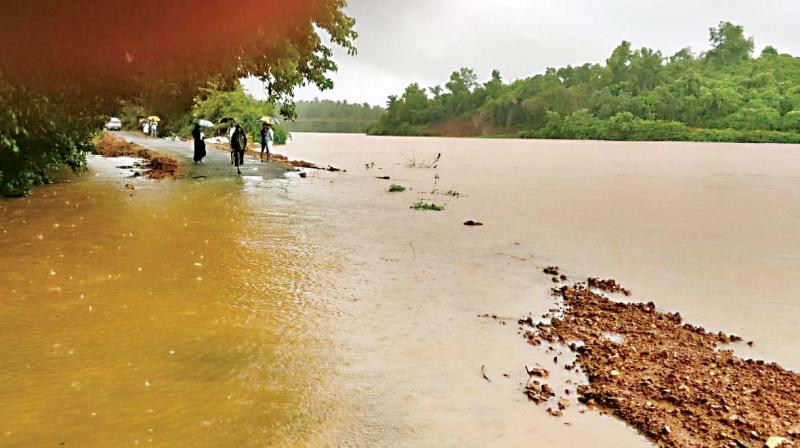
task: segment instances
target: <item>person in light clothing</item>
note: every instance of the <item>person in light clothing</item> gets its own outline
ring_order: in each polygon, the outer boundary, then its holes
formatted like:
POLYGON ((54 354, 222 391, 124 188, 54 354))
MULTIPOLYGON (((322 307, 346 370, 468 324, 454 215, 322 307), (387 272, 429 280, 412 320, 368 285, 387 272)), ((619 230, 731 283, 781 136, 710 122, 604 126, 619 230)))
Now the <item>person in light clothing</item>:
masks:
POLYGON ((261 161, 264 162, 264 153, 266 152, 267 157, 267 161, 269 161, 272 147, 274 139, 274 132, 271 125, 265 121, 260 132, 261 140, 261 161))

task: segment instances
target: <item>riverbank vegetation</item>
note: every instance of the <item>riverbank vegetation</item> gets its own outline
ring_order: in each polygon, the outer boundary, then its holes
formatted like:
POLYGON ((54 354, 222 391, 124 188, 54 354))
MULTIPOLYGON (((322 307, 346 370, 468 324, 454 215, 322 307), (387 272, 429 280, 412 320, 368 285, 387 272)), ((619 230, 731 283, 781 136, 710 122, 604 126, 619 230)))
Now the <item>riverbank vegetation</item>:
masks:
POLYGON ((377 135, 431 135, 454 136, 483 135, 528 138, 621 140, 655 140, 800 143, 800 60, 768 46, 754 59, 754 40, 746 36, 742 27, 725 21, 710 30, 711 49, 697 55, 688 47, 668 57, 651 48, 633 48, 630 42, 621 42, 604 64, 585 64, 577 67, 549 68, 542 74, 508 83, 504 82, 499 71, 494 71, 487 82, 480 84, 474 71, 466 68, 453 72, 446 85, 424 89, 415 83, 407 87, 401 96, 389 96, 386 113, 368 132, 377 135))
POLYGON ((337 45, 354 55, 354 20, 344 13, 345 0, 301 0, 288 4, 274 0, 239 0, 225 11, 226 20, 207 20, 220 15, 216 2, 201 2, 193 5, 189 15, 184 4, 167 2, 154 9, 123 1, 111 0, 81 10, 77 17, 73 4, 32 0, 21 4, 6 2, 0 5, 0 36, 5 44, 0 59, 0 194, 11 197, 26 194, 33 185, 48 181, 48 169, 65 164, 78 171, 85 167, 85 153, 91 146, 91 140, 108 116, 124 106, 141 109, 162 117, 180 117, 192 108, 201 89, 211 86, 218 91, 235 91, 239 78, 253 76, 264 82, 268 102, 281 105, 280 114, 287 118, 294 118, 293 91, 296 86, 311 84, 325 91, 334 85, 328 75, 336 69, 330 45, 337 45), (79 26, 73 26, 76 17, 80 20, 79 26))
POLYGON ((287 123, 287 127, 294 132, 356 133, 365 133, 369 127, 377 123, 384 111, 382 107, 372 106, 367 103, 360 104, 343 101, 321 100, 315 99, 311 101, 298 101, 295 108, 297 116, 295 120, 287 123))
MULTIPOLYGON (((217 123, 224 117, 235 117, 249 135, 253 136, 253 141, 261 142, 260 131, 262 124, 259 120, 265 116, 276 117, 279 113, 274 105, 257 99, 245 92, 239 82, 232 90, 222 90, 215 86, 200 89, 191 110, 172 125, 176 133, 182 137, 189 137, 195 123, 200 119, 205 119, 217 123)), ((273 125, 275 144, 285 144, 289 134, 287 127, 283 124, 273 125)), ((227 129, 221 128, 217 130, 223 135, 227 135, 227 129)))

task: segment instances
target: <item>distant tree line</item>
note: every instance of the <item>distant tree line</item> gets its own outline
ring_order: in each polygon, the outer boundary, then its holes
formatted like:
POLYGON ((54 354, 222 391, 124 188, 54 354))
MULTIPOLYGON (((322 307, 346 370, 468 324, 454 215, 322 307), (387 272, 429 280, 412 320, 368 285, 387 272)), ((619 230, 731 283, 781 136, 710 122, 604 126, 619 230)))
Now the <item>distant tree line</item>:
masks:
POLYGON ((604 65, 588 63, 577 67, 548 68, 544 74, 505 83, 496 69, 487 82, 480 83, 473 69, 464 68, 452 73, 446 85, 424 89, 415 83, 408 86, 402 95, 388 97, 386 113, 368 132, 381 135, 501 135, 534 138, 594 139, 611 140, 680 140, 754 142, 785 142, 800 143, 800 59, 766 46, 758 58, 753 58, 754 41, 746 36, 742 27, 722 21, 719 26, 710 29, 711 50, 696 55, 688 47, 666 58, 661 52, 648 48, 632 49, 631 42, 624 41, 614 50, 604 65))
POLYGON ((293 121, 287 122, 287 126, 291 131, 302 132, 362 133, 379 120, 385 110, 379 106, 372 106, 367 103, 350 103, 346 101, 319 100, 315 98, 311 101, 297 101, 295 108, 297 118, 293 121))

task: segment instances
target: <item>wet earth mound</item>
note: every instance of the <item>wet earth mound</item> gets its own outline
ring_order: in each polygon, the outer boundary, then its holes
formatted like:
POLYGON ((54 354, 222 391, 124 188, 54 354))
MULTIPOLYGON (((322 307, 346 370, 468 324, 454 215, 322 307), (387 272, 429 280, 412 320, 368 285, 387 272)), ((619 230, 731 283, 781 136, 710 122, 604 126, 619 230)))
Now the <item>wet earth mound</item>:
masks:
MULTIPOLYGON (((673 447, 703 446, 708 447, 725 447, 800 446, 800 375, 773 363, 738 358, 725 344, 742 340, 738 337, 707 331, 701 327, 683 323, 680 314, 659 312, 653 303, 617 303, 580 284, 553 289, 553 294, 560 299, 559 313, 550 320, 536 323, 530 318, 518 321, 524 335, 531 345, 559 345, 567 347, 577 355, 575 365, 564 368, 580 368, 587 376, 589 383, 576 387, 580 401, 589 407, 610 413, 625 421, 660 446, 673 447)), ((550 396, 551 387, 546 387, 544 378, 538 377, 524 391, 535 403, 544 403, 550 396)), ((589 282, 593 288, 615 292, 625 292, 616 282, 589 282)), ((551 415, 560 415, 560 411, 550 410, 551 415)))

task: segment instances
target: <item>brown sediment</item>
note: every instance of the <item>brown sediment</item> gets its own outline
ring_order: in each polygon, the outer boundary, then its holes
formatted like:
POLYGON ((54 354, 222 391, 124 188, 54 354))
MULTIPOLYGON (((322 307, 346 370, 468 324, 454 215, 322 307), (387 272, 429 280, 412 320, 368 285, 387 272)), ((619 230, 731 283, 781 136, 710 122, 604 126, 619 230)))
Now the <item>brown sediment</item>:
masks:
MULTIPOLYGON (((738 358, 724 344, 742 339, 721 333, 712 333, 700 327, 682 323, 680 314, 657 311, 653 303, 617 303, 577 283, 552 290, 554 295, 561 298, 560 315, 549 322, 536 323, 530 318, 518 321, 528 342, 537 346, 545 343, 567 345, 576 355, 576 362, 568 368, 579 367, 587 376, 588 384, 576 387, 580 400, 591 408, 596 407, 622 419, 661 447, 759 447, 778 442, 800 444, 800 374, 787 370, 776 364, 738 358)), ((525 387, 525 395, 538 404, 548 401, 550 397, 538 380, 525 387)), ((550 415, 558 416, 561 412, 548 408, 550 415)))
POLYGON ((157 154, 148 160, 144 165, 145 171, 145 175, 152 179, 176 178, 179 166, 176 160, 168 156, 157 154))
MULTIPOLYGON (((176 159, 159 153, 130 142, 126 141, 107 132, 103 132, 94 142, 94 152, 105 157, 137 157, 145 160, 146 162, 142 164, 136 164, 136 166, 144 169, 143 173, 136 172, 132 177, 138 177, 143 174, 149 178, 158 180, 168 178, 173 178, 177 177, 179 170, 179 165, 176 159)), ((119 168, 129 168, 127 166, 119 168)))
POLYGON ((630 291, 624 288, 618 283, 613 279, 602 279, 591 277, 587 279, 587 286, 590 288, 598 289, 605 292, 612 293, 620 293, 628 296, 630 295, 630 291))

